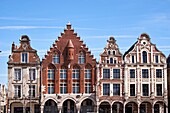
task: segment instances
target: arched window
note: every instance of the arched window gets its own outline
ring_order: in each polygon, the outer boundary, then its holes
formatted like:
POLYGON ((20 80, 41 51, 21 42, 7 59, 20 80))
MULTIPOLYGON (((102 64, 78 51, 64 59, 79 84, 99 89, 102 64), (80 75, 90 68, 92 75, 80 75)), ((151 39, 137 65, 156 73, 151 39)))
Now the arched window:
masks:
POLYGON ((82 52, 80 52, 78 58, 78 63, 80 64, 84 64, 85 62, 85 54, 82 52))
POLYGON ((54 61, 51 61, 55 64, 60 62, 60 58, 58 54, 54 54, 56 55, 53 55, 53 59, 52 60, 54 61))
POLYGON ((110 51, 108 51, 108 55, 110 55, 110 51))
POLYGON ((148 52, 144 51, 142 52, 143 62, 143 63, 147 63, 147 53, 148 52))
POLYGON ((113 64, 113 58, 110 58, 110 63, 113 64))

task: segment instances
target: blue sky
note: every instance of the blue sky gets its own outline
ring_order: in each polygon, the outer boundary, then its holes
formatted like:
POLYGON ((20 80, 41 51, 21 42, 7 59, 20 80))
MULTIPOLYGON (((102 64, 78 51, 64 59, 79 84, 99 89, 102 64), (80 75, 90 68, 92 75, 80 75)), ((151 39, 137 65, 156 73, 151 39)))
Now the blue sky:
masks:
POLYGON ((26 1, 22 0, 1 0, 0 2, 1 6, 0 11, 0 50, 2 51, 0 54, 0 83, 7 85, 7 65, 8 57, 10 54, 12 41, 16 43, 15 44, 19 45, 19 40, 20 36, 25 34, 29 36, 31 40, 31 44, 33 48, 37 50, 39 55, 41 59, 52 44, 58 37, 65 27, 68 22, 70 21, 75 31, 87 45, 98 60, 99 56, 106 44, 106 40, 111 36, 114 36, 116 40, 121 52, 123 53, 134 43, 135 43, 140 34, 145 32, 149 34, 151 38, 152 43, 156 44, 159 50, 163 52, 167 57, 170 52, 170 44, 169 46, 170 38, 170 0, 59 0, 43 0, 30 0, 26 1))

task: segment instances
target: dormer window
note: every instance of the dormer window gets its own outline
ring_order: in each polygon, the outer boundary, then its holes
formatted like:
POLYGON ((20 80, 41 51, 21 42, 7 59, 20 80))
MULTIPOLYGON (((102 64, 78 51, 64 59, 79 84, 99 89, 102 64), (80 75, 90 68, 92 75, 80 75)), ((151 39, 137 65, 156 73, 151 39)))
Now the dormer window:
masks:
POLYGON ((22 63, 27 63, 28 61, 28 53, 22 53, 22 57, 21 55, 22 59, 22 63))
POLYGON ((147 63, 147 52, 145 51, 142 52, 143 63, 147 63))
POLYGON ((54 64, 58 64, 60 60, 60 58, 58 54, 54 54, 56 55, 53 55, 53 59, 52 59, 54 64))
POLYGON ((85 54, 82 52, 80 52, 78 58, 78 63, 80 64, 84 64, 85 62, 85 54))

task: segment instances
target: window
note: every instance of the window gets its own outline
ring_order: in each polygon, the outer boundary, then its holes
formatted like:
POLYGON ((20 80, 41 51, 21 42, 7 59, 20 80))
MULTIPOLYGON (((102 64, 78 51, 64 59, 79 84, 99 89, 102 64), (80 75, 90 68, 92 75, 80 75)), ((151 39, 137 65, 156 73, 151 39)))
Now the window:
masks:
POLYGON ((29 85, 29 97, 35 97, 35 85, 29 85))
POLYGON ((130 78, 135 78, 135 69, 130 69, 130 78))
POLYGON ((28 61, 28 53, 22 53, 22 63, 27 63, 28 61))
POLYGON ((149 78, 148 71, 148 69, 142 69, 142 78, 149 78))
POLYGON ((54 75, 55 77, 54 70, 55 69, 48 69, 48 79, 53 80, 54 80, 54 75))
POLYGON ((145 51, 142 52, 143 59, 143 63, 147 63, 147 52, 145 51))
POLYGON ((146 113, 146 104, 141 104, 140 107, 140 113, 146 113))
POLYGON ((103 84, 103 95, 110 95, 110 84, 103 84))
POLYGON ((67 70, 65 69, 60 69, 60 79, 67 79, 67 70))
POLYGON ((113 84, 113 95, 120 95, 120 84, 113 84))
POLYGON ((14 69, 15 77, 14 75, 14 80, 18 80, 16 81, 21 80, 21 69, 14 69))
POLYGON ((113 55, 115 55, 115 51, 113 51, 113 55))
POLYGON ((35 80, 36 75, 35 70, 36 69, 29 69, 29 80, 35 80))
POLYGON ((103 69, 103 78, 105 79, 110 78, 110 69, 103 69))
POLYGON ((85 62, 85 56, 83 52, 80 52, 78 58, 78 63, 80 64, 84 64, 85 62))
POLYGON ((113 78, 120 78, 120 69, 113 69, 113 78))
POLYGON ((91 84, 92 83, 89 82, 85 83, 85 93, 91 93, 91 84))
POLYGON ((130 96, 135 96, 135 84, 130 84, 130 96))
POLYGON ((158 55, 155 55, 155 63, 159 63, 158 55))
POLYGON ((60 62, 60 58, 58 54, 54 55, 52 60, 54 60, 52 62, 56 64, 58 64, 60 62))
POLYGON ((141 85, 143 86, 143 96, 149 96, 149 86, 150 85, 146 84, 141 85))
POLYGON ((92 75, 91 69, 85 69, 85 79, 91 79, 91 73, 92 75))
POLYGON ((110 51, 108 51, 108 55, 110 55, 110 51))
POLYGON ((113 58, 110 58, 110 63, 113 64, 113 58))
POLYGON ((156 78, 162 78, 162 70, 160 69, 156 69, 156 78))
POLYGON ((14 97, 19 98, 21 97, 21 86, 19 85, 14 85, 14 91, 15 89, 14 97))
POLYGON ((54 83, 49 83, 48 86, 48 94, 54 94, 54 83))
POLYGON ((75 79, 79 79, 80 73, 79 74, 79 69, 73 69, 72 72, 72 78, 75 79))
POLYGON ((162 96, 162 84, 156 84, 157 96, 162 96))
POLYGON ((79 83, 73 83, 73 93, 76 94, 74 93, 79 93, 79 88, 80 90, 79 83))
POLYGON ((67 92, 67 84, 65 83, 60 83, 60 93, 62 94, 66 94, 67 92))
POLYGON ((134 54, 132 57, 132 63, 134 63, 134 54))

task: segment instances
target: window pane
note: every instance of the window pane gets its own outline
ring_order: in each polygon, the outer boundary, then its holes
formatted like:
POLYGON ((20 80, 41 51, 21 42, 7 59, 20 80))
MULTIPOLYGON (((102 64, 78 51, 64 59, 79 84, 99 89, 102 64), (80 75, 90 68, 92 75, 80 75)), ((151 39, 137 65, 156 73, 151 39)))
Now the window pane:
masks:
POLYGON ((135 96, 135 84, 130 84, 130 96, 135 96))
POLYGON ((66 79, 67 77, 67 70, 65 69, 60 69, 60 79, 66 79))
POLYGON ((73 69, 72 72, 72 78, 75 79, 79 79, 80 73, 79 74, 79 69, 73 69))
POLYGON ((143 63, 147 63, 147 52, 145 51, 142 52, 143 58, 143 63))
POLYGON ((91 93, 91 83, 89 82, 90 83, 86 83, 85 86, 85 93, 91 93))
POLYGON ((110 95, 110 84, 103 84, 103 95, 110 95))
POLYGON ((60 57, 59 59, 59 55, 54 55, 53 58, 53 63, 59 63, 60 57))
POLYGON ((110 78, 110 69, 103 69, 103 78, 110 78))
POLYGON ((26 53, 22 53, 22 63, 27 63, 28 58, 28 54, 26 53))
POLYGON ((91 79, 91 69, 85 69, 85 78, 87 79, 91 79))
POLYGON ((143 87, 143 96, 149 96, 149 89, 148 84, 144 84, 142 85, 143 87))
POLYGON ((135 69, 130 69, 130 78, 135 78, 135 69))
POLYGON ((35 74, 35 69, 29 69, 29 80, 35 80, 36 72, 35 74))
POLYGON ((155 63, 158 63, 159 62, 158 55, 156 55, 155 58, 155 63))
POLYGON ((15 76, 14 79, 17 80, 21 80, 21 69, 14 69, 15 76))
POLYGON ((156 69, 156 77, 158 78, 162 78, 162 70, 160 69, 156 69))
POLYGON ((54 74, 54 69, 48 69, 48 79, 53 80, 54 80, 55 72, 54 74))
POLYGON ((162 84, 156 84, 157 94, 157 96, 162 96, 162 84))
POLYGON ((148 69, 142 69, 142 78, 149 78, 148 73, 148 69))
POLYGON ((120 69, 113 69, 113 78, 120 78, 120 69))
POLYGON ((81 64, 85 63, 85 56, 83 52, 79 53, 78 59, 78 63, 81 64))
POLYGON ((120 95, 120 84, 113 84, 113 95, 120 95))

